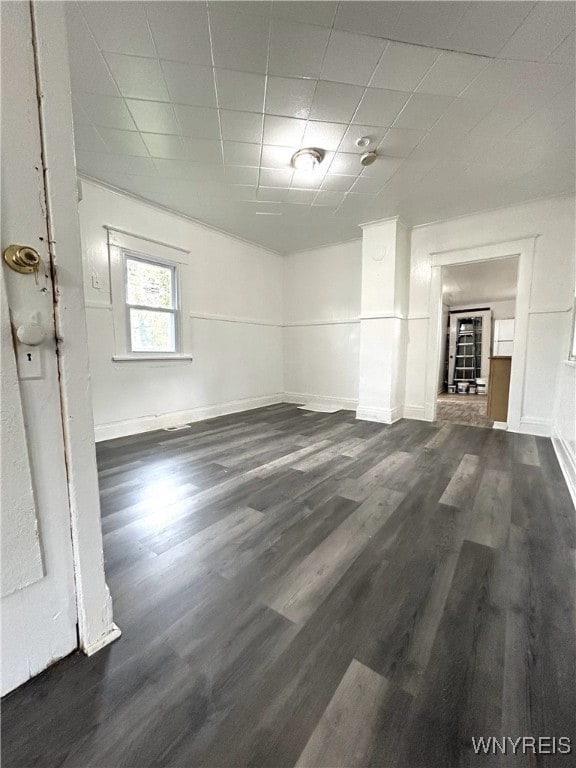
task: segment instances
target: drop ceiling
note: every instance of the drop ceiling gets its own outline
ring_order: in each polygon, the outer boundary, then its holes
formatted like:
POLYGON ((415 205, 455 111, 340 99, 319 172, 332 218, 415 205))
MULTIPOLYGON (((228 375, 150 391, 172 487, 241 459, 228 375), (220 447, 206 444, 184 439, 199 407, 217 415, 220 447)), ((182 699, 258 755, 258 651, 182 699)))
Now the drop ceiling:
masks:
POLYGON ((516 256, 511 258, 499 259, 462 265, 449 266, 442 268, 443 303, 449 307, 475 304, 478 308, 482 302, 504 301, 516 299, 517 290, 517 278, 518 260, 516 256))
POLYGON ((547 196, 573 192, 575 172, 575 3, 569 2, 219 2, 76 2, 66 4, 78 172, 281 253, 359 237, 359 223, 395 215, 416 224, 547 196), (289 162, 294 150, 308 146, 323 148, 326 157, 315 172, 293 172, 289 162), (373 165, 363 168, 355 141, 367 135, 379 156, 373 165))

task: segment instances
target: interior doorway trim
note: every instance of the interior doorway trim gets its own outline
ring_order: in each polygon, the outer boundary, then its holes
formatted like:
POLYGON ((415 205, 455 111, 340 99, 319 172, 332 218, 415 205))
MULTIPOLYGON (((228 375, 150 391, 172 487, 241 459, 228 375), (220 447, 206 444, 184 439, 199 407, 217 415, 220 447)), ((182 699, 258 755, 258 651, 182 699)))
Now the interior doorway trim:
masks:
POLYGON ((425 385, 426 389, 425 412, 424 419, 434 421, 436 417, 437 384, 440 371, 440 357, 442 334, 442 267, 518 257, 518 266, 514 352, 512 359, 508 421, 508 430, 515 432, 520 431, 526 367, 528 329, 535 245, 538 235, 516 240, 487 244, 440 252, 430 253, 431 265, 431 277, 429 303, 430 316, 425 385))

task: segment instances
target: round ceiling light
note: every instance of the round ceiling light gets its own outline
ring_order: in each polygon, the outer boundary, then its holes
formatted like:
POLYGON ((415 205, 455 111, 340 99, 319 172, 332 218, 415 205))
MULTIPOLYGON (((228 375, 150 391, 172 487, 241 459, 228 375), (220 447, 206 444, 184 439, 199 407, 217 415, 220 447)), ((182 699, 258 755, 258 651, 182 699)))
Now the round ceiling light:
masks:
POLYGON ((363 154, 360 159, 362 166, 368 166, 374 163, 377 158, 376 152, 372 151, 363 154))
POLYGON ((371 139, 367 136, 363 136, 363 137, 358 138, 355 143, 356 143, 356 146, 363 148, 363 147, 367 147, 370 143, 371 139))
POLYGON ((304 148, 297 151, 293 156, 291 160, 292 166, 297 170, 312 171, 321 163, 324 158, 324 150, 313 148, 304 148))

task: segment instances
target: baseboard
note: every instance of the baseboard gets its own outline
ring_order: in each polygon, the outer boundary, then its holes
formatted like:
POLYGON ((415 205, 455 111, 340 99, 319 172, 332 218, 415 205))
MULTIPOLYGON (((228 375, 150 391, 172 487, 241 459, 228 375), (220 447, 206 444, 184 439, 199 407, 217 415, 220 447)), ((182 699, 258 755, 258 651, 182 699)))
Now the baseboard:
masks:
POLYGON ((516 431, 520 433, 538 436, 551 437, 553 434, 553 423, 552 419, 548 419, 537 417, 522 417, 520 420, 519 430, 508 430, 511 431, 516 431))
POLYGON ((147 416, 99 425, 95 426, 95 438, 96 442, 152 431, 185 423, 199 421, 285 402, 283 394, 276 394, 237 400, 209 406, 200 407, 188 410, 147 416))
POLYGON ((113 623, 110 630, 102 637, 97 641, 88 646, 82 648, 83 652, 88 656, 93 655, 117 639, 121 636, 121 631, 116 624, 113 623))
POLYGON ((575 508, 576 510, 576 455, 570 449, 566 441, 559 437, 553 437, 552 442, 562 472, 566 481, 575 508))
POLYGON ((302 393, 286 392, 283 396, 283 402, 301 405, 331 406, 335 406, 343 410, 355 410, 358 404, 357 400, 349 398, 340 398, 302 393))
POLYGON ((404 418, 427 421, 425 414, 425 406, 406 405, 404 408, 404 418))
POLYGON ((401 409, 398 407, 392 409, 382 408, 374 408, 358 407, 356 411, 356 419, 390 424, 402 419, 402 414, 401 409))

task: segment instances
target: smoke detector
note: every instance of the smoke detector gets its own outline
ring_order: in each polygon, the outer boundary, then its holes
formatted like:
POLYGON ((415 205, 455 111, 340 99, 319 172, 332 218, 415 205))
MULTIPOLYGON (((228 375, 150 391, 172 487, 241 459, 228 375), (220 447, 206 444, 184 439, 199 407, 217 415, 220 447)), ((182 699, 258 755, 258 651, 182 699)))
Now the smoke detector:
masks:
POLYGON ((374 163, 377 158, 376 152, 371 151, 363 154, 360 159, 362 166, 368 166, 374 163))
POLYGON ((371 139, 367 136, 365 136, 358 138, 355 143, 358 147, 362 148, 367 147, 370 143, 371 139))

